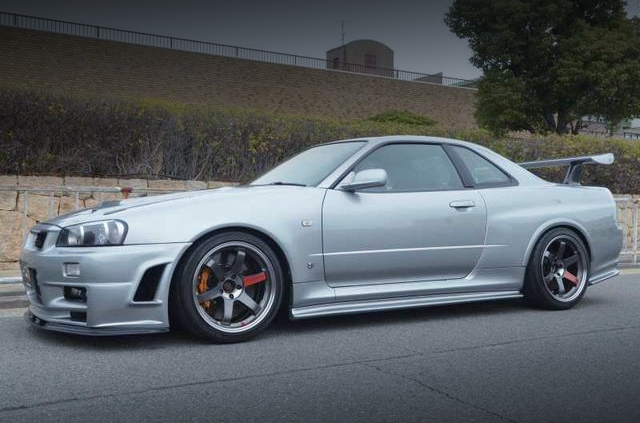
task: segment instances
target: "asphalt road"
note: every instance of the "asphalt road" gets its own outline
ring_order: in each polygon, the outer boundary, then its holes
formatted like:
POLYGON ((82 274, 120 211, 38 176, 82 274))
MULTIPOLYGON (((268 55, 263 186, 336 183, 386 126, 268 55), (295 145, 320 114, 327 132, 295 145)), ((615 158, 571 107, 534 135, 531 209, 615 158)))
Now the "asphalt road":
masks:
POLYGON ((0 422, 174 421, 249 422, 429 422, 640 422, 640 273, 627 274, 590 288, 581 304, 569 311, 553 312, 528 309, 518 300, 289 322, 277 322, 266 334, 250 342, 232 345, 209 345, 184 334, 99 338, 91 338, 47 332, 28 327, 16 311, 0 312, 0 422))

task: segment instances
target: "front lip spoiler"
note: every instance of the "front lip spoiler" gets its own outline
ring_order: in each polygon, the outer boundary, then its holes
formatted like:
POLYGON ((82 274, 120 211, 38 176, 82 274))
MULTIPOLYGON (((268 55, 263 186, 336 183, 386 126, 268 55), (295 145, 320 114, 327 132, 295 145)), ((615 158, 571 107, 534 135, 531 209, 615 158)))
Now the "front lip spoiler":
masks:
POLYGON ((154 328, 135 326, 117 327, 91 328, 80 326, 63 324, 46 321, 36 316, 28 309, 24 314, 24 319, 32 326, 42 329, 79 335, 100 336, 108 336, 131 335, 143 334, 162 333, 168 332, 170 328, 154 328))

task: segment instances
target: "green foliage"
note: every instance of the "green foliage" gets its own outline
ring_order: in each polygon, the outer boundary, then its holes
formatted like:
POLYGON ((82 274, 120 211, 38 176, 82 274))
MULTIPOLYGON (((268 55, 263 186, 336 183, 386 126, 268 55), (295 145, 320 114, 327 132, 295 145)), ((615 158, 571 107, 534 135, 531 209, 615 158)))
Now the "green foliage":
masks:
POLYGON ((580 128, 582 116, 590 115, 605 118, 611 130, 626 118, 640 115, 640 25, 637 19, 627 19, 624 9, 624 2, 620 0, 589 1, 569 0, 455 0, 444 20, 452 31, 461 38, 468 39, 473 55, 470 62, 482 69, 485 76, 479 84, 477 118, 480 124, 498 135, 514 129, 536 132, 576 133, 580 128))
POLYGON ((436 132, 429 118, 417 117, 407 122, 408 113, 401 119, 344 121, 296 116, 280 116, 248 110, 238 110, 173 103, 155 100, 132 101, 96 99, 18 89, 0 89, 0 174, 39 174, 160 177, 185 179, 245 181, 273 166, 283 159, 313 144, 339 139, 396 133, 426 135, 436 132))
POLYGON ((367 118, 368 121, 384 123, 395 123, 412 125, 433 126, 438 122, 430 117, 419 115, 406 111, 396 111, 390 111, 375 115, 367 118))
MULTIPOLYGON (((586 166, 584 180, 586 184, 605 186, 618 193, 640 193, 640 141, 577 136, 550 135, 536 138, 497 137, 485 129, 455 130, 429 125, 421 125, 394 118, 396 114, 402 117, 405 112, 391 112, 392 119, 342 121, 338 120, 275 115, 248 110, 233 110, 146 100, 140 102, 92 99, 17 90, 0 90, 0 174, 35 174, 115 176, 212 180, 247 181, 289 156, 313 144, 347 138, 398 134, 443 136, 467 140, 486 146, 516 162, 609 152, 617 155, 613 166, 586 166)), ((541 177, 561 179, 562 173, 545 170, 541 177)))

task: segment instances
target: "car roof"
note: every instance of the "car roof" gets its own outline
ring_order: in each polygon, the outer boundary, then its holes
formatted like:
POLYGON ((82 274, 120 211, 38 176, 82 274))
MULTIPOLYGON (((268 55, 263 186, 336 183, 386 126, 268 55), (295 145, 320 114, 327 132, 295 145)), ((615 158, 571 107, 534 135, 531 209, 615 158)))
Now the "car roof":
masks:
POLYGON ((432 136, 410 135, 394 135, 392 136, 385 136, 363 137, 334 141, 336 143, 360 141, 365 141, 371 144, 382 144, 397 141, 410 141, 433 142, 444 144, 463 145, 470 147, 474 147, 479 146, 470 142, 449 138, 432 136))

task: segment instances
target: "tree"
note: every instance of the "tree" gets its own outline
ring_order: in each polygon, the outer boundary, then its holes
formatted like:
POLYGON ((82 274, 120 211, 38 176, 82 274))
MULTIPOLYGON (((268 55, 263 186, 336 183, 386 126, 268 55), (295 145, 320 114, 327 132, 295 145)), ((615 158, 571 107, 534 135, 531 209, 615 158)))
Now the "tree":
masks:
POLYGON ((445 22, 458 37, 468 40, 473 53, 470 61, 485 73, 478 85, 476 118, 480 124, 497 133, 513 130, 525 130, 536 132, 576 133, 581 127, 583 115, 599 116, 606 121, 611 131, 624 119, 640 115, 640 24, 636 18, 628 19, 624 8, 625 2, 618 0, 455 0, 445 18, 445 22))

